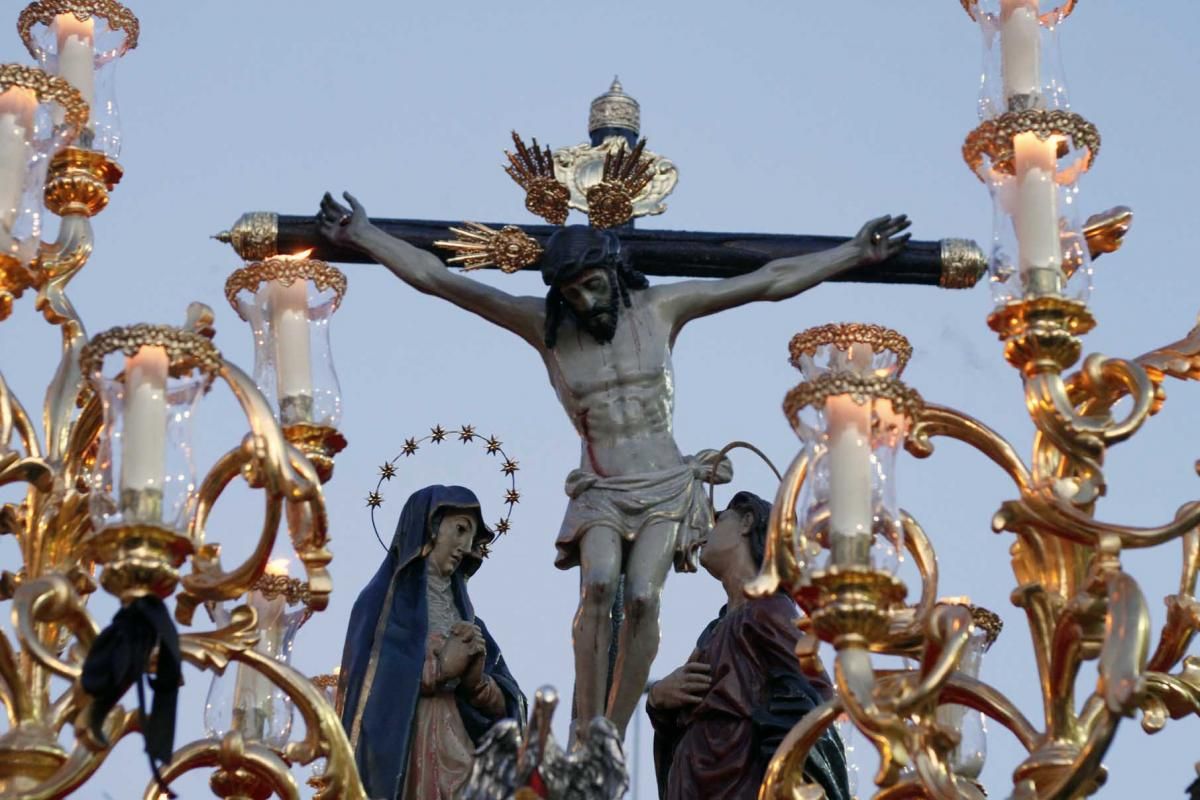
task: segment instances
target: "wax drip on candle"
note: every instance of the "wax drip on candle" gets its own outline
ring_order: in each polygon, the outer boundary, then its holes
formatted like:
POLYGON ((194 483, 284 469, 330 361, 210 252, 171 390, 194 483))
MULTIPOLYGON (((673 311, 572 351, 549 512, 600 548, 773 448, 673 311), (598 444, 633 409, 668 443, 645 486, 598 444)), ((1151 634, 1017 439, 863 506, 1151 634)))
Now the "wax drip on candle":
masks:
POLYGON ((0 94, 0 252, 12 252, 15 245, 12 235, 12 230, 21 209, 27 173, 33 153, 31 138, 37 104, 37 97, 32 91, 19 87, 11 87, 0 94))
MULTIPOLYGON (((95 104, 94 18, 80 21, 71 13, 56 15, 55 22, 57 41, 57 74, 77 88, 90 109, 95 104)), ((54 121, 56 125, 63 124, 66 110, 56 104, 54 108, 54 121)), ((93 122, 89 119, 88 130, 94 130, 93 122)))

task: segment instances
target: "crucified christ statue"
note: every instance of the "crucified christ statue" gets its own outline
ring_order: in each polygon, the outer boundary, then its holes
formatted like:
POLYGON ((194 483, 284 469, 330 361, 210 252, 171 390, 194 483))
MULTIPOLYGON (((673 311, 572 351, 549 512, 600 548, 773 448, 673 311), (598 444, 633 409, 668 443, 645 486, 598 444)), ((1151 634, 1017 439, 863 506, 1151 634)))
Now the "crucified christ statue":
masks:
POLYGON ((564 226, 549 239, 540 262, 547 297, 515 296, 451 271, 438 257, 379 230, 353 196, 344 194, 348 208, 326 194, 318 215, 320 231, 333 244, 358 249, 417 290, 447 300, 519 336, 541 355, 553 388, 581 439, 580 465, 567 478, 568 509, 557 542, 557 567, 581 569, 581 599, 573 624, 577 715, 583 726, 595 716, 606 715, 623 735, 644 687, 659 644, 660 594, 669 570, 695 571, 697 545, 713 521, 701 484, 711 467, 681 453, 673 435, 674 382, 671 354, 678 333, 690 321, 751 302, 786 300, 854 266, 878 263, 899 252, 909 238, 907 217, 884 216, 867 222, 853 239, 823 252, 773 260, 751 273, 720 280, 692 280, 651 287, 623 250, 615 232, 580 225, 564 226), (620 631, 611 687, 605 695, 611 633, 610 610, 623 574, 625 623, 620 631))

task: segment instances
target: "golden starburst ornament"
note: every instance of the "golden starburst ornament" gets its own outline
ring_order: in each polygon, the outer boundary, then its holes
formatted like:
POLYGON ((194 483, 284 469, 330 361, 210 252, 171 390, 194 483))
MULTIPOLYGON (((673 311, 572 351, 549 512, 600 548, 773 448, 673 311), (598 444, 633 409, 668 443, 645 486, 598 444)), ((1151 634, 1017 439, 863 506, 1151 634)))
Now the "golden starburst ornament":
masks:
POLYGON ((491 436, 486 441, 486 450, 488 455, 494 455, 499 452, 502 444, 495 436, 491 436))
POLYGON ((518 462, 507 458, 502 466, 502 472, 507 476, 513 476, 515 472, 519 470, 518 462))
POLYGON ((415 438, 410 438, 406 440, 401 453, 405 456, 411 456, 419 449, 419 445, 415 438))
POLYGON ((431 440, 435 443, 440 443, 445 440, 447 433, 439 424, 431 430, 431 440))
POLYGON ((570 191, 555 176, 551 150, 548 146, 543 151, 538 145, 536 138, 532 139, 532 147, 527 147, 514 130, 512 136, 516 152, 504 151, 511 164, 504 167, 507 174, 526 191, 526 208, 555 226, 564 224, 569 213, 570 191))
POLYGON ((366 506, 373 509, 382 506, 383 499, 382 495, 377 491, 370 491, 366 500, 366 506))
POLYGON ((390 480, 395 476, 396 472, 395 466, 392 463, 388 462, 379 467, 379 472, 383 480, 390 480))
POLYGON ((469 443, 477 436, 472 425, 463 425, 457 434, 460 441, 464 443, 469 443))
POLYGON ((537 262, 543 252, 541 245, 532 237, 516 226, 508 225, 498 230, 476 222, 466 222, 462 226, 449 228, 456 238, 448 240, 436 240, 433 245, 456 254, 446 260, 449 265, 461 267, 466 272, 494 265, 509 275, 537 262))
POLYGON ((505 495, 505 502, 510 505, 519 503, 520 495, 518 491, 514 489, 509 489, 505 495))
POLYGON ((630 153, 624 146, 608 153, 605 158, 602 181, 590 188, 586 195, 589 219, 591 226, 602 229, 617 227, 634 217, 633 201, 653 179, 653 159, 641 157, 647 143, 643 137, 630 153))

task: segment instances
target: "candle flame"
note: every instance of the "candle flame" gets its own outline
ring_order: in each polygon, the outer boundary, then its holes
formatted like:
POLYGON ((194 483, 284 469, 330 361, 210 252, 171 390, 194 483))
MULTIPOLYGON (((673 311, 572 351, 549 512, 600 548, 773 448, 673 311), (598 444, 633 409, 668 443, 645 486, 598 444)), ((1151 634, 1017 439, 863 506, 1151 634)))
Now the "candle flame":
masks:
POLYGON ((285 558, 280 558, 269 561, 265 568, 266 575, 280 576, 284 576, 288 575, 289 559, 285 558))
POLYGON ((274 256, 273 259, 283 261, 298 261, 308 259, 315 248, 309 248, 309 249, 293 254, 283 254, 274 256))

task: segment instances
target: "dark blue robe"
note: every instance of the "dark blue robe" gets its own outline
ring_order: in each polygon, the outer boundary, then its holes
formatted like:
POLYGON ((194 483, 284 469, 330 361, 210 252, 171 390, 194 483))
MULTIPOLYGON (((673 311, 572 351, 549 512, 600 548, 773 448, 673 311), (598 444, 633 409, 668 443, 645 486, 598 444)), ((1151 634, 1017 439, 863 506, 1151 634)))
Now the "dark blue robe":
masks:
MULTIPOLYGON (((357 767, 369 797, 401 800, 427 645, 426 557, 432 549, 432 535, 445 510, 463 510, 475 514, 479 532, 475 548, 494 537, 483 521, 475 494, 464 487, 435 485, 414 493, 405 505, 386 558, 354 604, 347 631, 339 681, 342 722, 354 748, 357 767)), ((482 620, 474 615, 465 580, 480 566, 478 556, 466 556, 450 580, 455 603, 463 619, 479 625, 487 645, 484 672, 494 680, 505 698, 505 717, 525 720, 525 699, 482 620)), ((476 744, 499 718, 491 718, 458 697, 458 708, 466 730, 476 744)))

